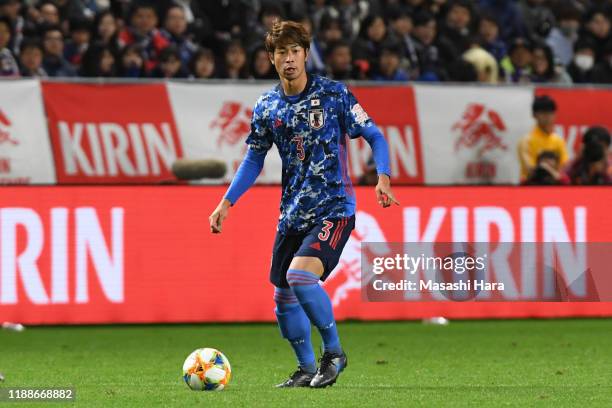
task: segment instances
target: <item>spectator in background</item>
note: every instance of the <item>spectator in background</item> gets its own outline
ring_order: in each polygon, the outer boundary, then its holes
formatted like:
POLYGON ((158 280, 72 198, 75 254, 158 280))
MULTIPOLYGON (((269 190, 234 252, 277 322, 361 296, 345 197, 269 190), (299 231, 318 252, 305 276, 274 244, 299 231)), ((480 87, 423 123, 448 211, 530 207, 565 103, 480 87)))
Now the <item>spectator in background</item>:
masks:
POLYGON ((199 44, 209 43, 213 41, 212 34, 212 25, 207 15, 203 12, 202 5, 203 1, 195 0, 158 0, 156 3, 158 7, 158 10, 162 10, 166 15, 169 8, 178 7, 182 10, 185 20, 187 28, 186 32, 189 33, 189 39, 193 42, 199 44))
POLYGON ((516 38, 510 46, 508 56, 502 60, 500 65, 503 71, 506 81, 506 82, 517 83, 525 83, 530 82, 531 68, 533 58, 531 42, 524 38, 516 38))
POLYGON ((84 4, 95 0, 53 0, 53 2, 56 6, 58 10, 61 21, 66 22, 73 19, 78 19, 91 18, 91 11, 84 6, 86 5, 84 4))
POLYGON ((37 23, 40 26, 60 26, 61 22, 58 8, 56 6, 52 1, 46 1, 39 4, 39 17, 37 23))
POLYGON ((253 79, 266 80, 277 79, 278 76, 270 60, 268 52, 264 46, 258 46, 253 52, 251 58, 250 67, 250 72, 253 79))
POLYGON ((538 43, 533 49, 532 72, 530 78, 533 83, 546 83, 569 84, 573 83, 570 77, 562 66, 556 66, 552 49, 546 43, 538 43))
POLYGON ((327 76, 332 79, 342 81, 347 80, 356 79, 357 75, 352 62, 352 54, 350 46, 345 40, 339 40, 329 44, 327 48, 326 58, 327 76))
POLYGON ((48 26, 43 32, 43 47, 44 51, 43 68, 50 77, 71 77, 76 76, 77 72, 72 66, 64 57, 64 40, 60 26, 48 26))
POLYGON ((171 6, 167 9, 164 21, 164 27, 161 31, 170 44, 174 45, 178 50, 183 66, 187 65, 191 59, 197 47, 187 36, 187 21, 184 8, 176 4, 171 6))
POLYGON ((611 184, 611 179, 608 170, 608 165, 606 151, 602 145, 597 141, 586 142, 583 148, 580 158, 576 160, 569 172, 569 177, 573 185, 607 185, 611 184))
POLYGON ((169 45, 169 41, 165 38, 157 28, 158 20, 157 12, 154 6, 149 3, 139 2, 134 5, 129 16, 129 26, 123 29, 119 35, 119 43, 121 47, 129 45, 136 44, 143 49, 145 57, 145 69, 148 72, 155 68, 158 62, 161 51, 169 45))
POLYGON ((146 73, 145 61, 146 61, 144 52, 138 44, 132 44, 123 48, 120 57, 119 73, 121 77, 128 78, 141 78, 146 76, 147 72, 146 73))
POLYGON ((593 41, 588 37, 578 39, 575 45, 574 56, 571 62, 568 66, 567 71, 574 83, 587 83, 592 82, 592 73, 595 62, 595 53, 593 41))
POLYGON ((322 49, 325 50, 326 45, 332 42, 340 40, 344 38, 344 34, 342 30, 342 26, 340 20, 327 14, 321 17, 319 32, 320 42, 322 45, 322 49))
POLYGON ((10 19, 6 17, 0 17, 0 76, 19 76, 19 68, 13 54, 9 48, 12 34, 12 28, 10 19))
POLYGON ((412 16, 410 13, 408 8, 397 6, 395 7, 391 7, 387 14, 392 34, 397 38, 400 43, 402 52, 404 59, 403 64, 407 69, 409 77, 414 78, 418 78, 420 74, 419 67, 419 61, 417 49, 415 41, 412 37, 412 33, 414 28, 412 16))
POLYGON ((347 36, 348 40, 354 40, 358 35, 361 32, 362 26, 369 15, 376 14, 376 10, 370 10, 370 2, 365 0, 336 0, 330 8, 332 13, 338 16, 342 24, 342 30, 347 36))
POLYGON ((414 26, 413 35, 415 39, 420 63, 420 74, 419 80, 430 81, 440 81, 446 79, 447 75, 445 68, 451 61, 455 60, 455 56, 450 47, 443 39, 437 41, 437 24, 433 15, 426 11, 418 11, 414 17, 414 26))
POLYGON ((234 40, 228 44, 224 52, 223 65, 220 74, 220 78, 235 79, 245 79, 249 78, 248 66, 247 61, 246 52, 240 41, 234 40))
POLYGON ((326 71, 325 61, 329 45, 330 44, 343 39, 342 25, 339 19, 333 17, 328 14, 323 14, 320 18, 320 27, 317 33, 312 38, 310 55, 306 62, 307 72, 324 75, 326 71))
POLYGON ((281 7, 277 4, 271 3, 264 3, 261 8, 256 22, 247 35, 246 44, 247 49, 250 50, 257 46, 263 42, 267 33, 272 30, 273 25, 275 21, 284 19, 281 7))
POLYGON ((117 54, 120 50, 118 42, 118 33, 119 35, 117 20, 113 14, 109 11, 104 11, 99 14, 97 14, 93 24, 92 35, 92 42, 95 42, 103 44, 111 48, 117 54))
POLYGON ((559 166, 564 166, 568 159, 565 141, 553 131, 556 118, 557 107, 555 101, 548 96, 544 95, 535 97, 532 107, 532 111, 536 124, 532 131, 520 140, 518 146, 518 152, 521 168, 521 180, 525 180, 536 166, 538 156, 544 151, 550 151, 557 155, 559 159, 559 166))
POLYGON ((611 39, 611 24, 610 19, 601 8, 593 8, 585 15, 585 25, 586 31, 585 35, 592 39, 595 45, 596 61, 601 62, 604 58, 606 43, 611 39))
POLYGON ((476 82, 478 79, 478 72, 473 64, 464 59, 459 59, 452 62, 447 68, 448 81, 455 82, 476 82))
POLYGON ((450 0, 444 20, 444 23, 441 28, 440 34, 453 48, 458 54, 462 54, 471 46, 472 40, 472 27, 474 11, 470 0, 450 0))
POLYGON ((116 77, 118 73, 117 62, 117 58, 110 47, 101 43, 90 45, 83 56, 80 73, 83 77, 116 77))
POLYGON ((522 36, 529 38, 533 41, 545 41, 554 25, 555 19, 554 15, 547 4, 551 0, 519 0, 518 7, 520 17, 523 27, 522 36))
POLYGON ((596 83, 605 84, 612 84, 612 39, 610 39, 607 44, 604 48, 602 52, 603 57, 601 62, 597 63, 593 69, 591 77, 592 82, 596 83))
POLYGON ((311 38, 309 54, 308 58, 306 61, 306 69, 308 73, 315 74, 324 75, 325 71, 324 52, 323 46, 318 35, 315 35, 311 18, 307 15, 303 15, 297 19, 305 28, 311 38))
POLYGON ((22 7, 20 0, 0 0, 0 17, 5 17, 9 19, 12 29, 12 33, 11 40, 8 47, 15 55, 19 51, 21 43, 23 39, 23 32, 26 25, 26 21, 23 16, 20 15, 20 11, 22 7))
POLYGON ((519 10, 516 4, 513 0, 479 0, 479 3, 482 13, 493 16, 499 24, 500 30, 500 38, 507 43, 511 42, 515 38, 525 36, 526 30, 519 10))
POLYGON ((206 48, 199 48, 193 56, 191 61, 189 65, 192 78, 199 79, 208 79, 217 77, 216 66, 216 62, 214 54, 210 49, 206 48))
MULTIPOLYGON (((599 144, 607 154, 608 157, 612 152, 610 152, 611 138, 609 131, 605 127, 599 126, 592 126, 582 135, 582 144, 581 149, 574 160, 567 168, 567 173, 571 180, 581 180, 585 174, 586 164, 585 155, 593 155, 596 148, 590 147, 593 144, 599 144)), ((609 156, 608 158, 606 174, 612 177, 609 156)))
POLYGON ((370 72, 377 71, 376 63, 380 54, 381 46, 387 37, 387 28, 383 19, 380 15, 369 15, 363 22, 361 26, 361 30, 358 37, 355 41, 352 48, 352 55, 355 61, 367 61, 370 65, 370 72))
POLYGON ((473 47, 463 54, 463 59, 473 65, 477 75, 478 82, 490 84, 497 84, 499 81, 499 68, 496 59, 484 49, 479 47, 473 47))
POLYGON ((71 20, 69 24, 70 28, 70 38, 66 43, 64 50, 64 58, 76 68, 80 67, 82 58, 89 46, 91 38, 91 31, 92 29, 90 21, 82 18, 81 20, 71 20))
POLYGON ((574 4, 568 2, 557 7, 556 14, 558 24, 551 30, 545 42, 551 47, 556 58, 563 66, 567 66, 572 61, 574 50, 574 45, 578 38, 578 33, 580 26, 580 22, 581 14, 574 4))
POLYGON ((187 70, 183 65, 181 58, 180 52, 176 46, 170 45, 161 52, 158 66, 152 71, 151 76, 157 78, 164 78, 168 79, 175 78, 188 78, 189 74, 187 70))
POLYGON ((38 77, 43 78, 48 76, 42 67, 43 55, 43 48, 39 40, 35 39, 24 39, 21 45, 19 56, 20 67, 20 74, 24 77, 38 77))
POLYGON ((247 27, 247 24, 248 16, 256 12, 253 7, 254 2, 240 1, 230 0, 220 1, 201 1, 200 4, 204 13, 209 19, 212 26, 212 41, 206 44, 210 48, 218 55, 222 54, 224 45, 233 39, 239 38, 244 34, 246 36, 251 27, 247 28, 247 33, 243 33, 243 27, 247 27))
POLYGON ((507 49, 506 45, 499 37, 499 26, 495 18, 490 15, 485 15, 481 17, 479 27, 479 33, 482 47, 488 52, 495 57, 498 63, 502 61, 507 56, 507 49))
POLYGON ((382 45, 377 67, 379 67, 372 77, 373 80, 380 81, 408 81, 408 75, 404 70, 400 68, 401 56, 401 47, 395 42, 390 41, 387 43, 382 45))
POLYGON ((537 157, 536 164, 529 174, 523 184, 528 185, 566 185, 570 183, 569 177, 561 171, 559 160, 559 156, 553 151, 545 150, 540 153, 537 157))

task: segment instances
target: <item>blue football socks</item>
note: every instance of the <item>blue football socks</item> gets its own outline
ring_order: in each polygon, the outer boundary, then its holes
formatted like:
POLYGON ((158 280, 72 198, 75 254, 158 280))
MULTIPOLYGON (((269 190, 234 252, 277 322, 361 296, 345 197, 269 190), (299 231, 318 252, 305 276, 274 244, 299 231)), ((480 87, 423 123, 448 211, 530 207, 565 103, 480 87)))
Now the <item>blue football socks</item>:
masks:
POLYGON ((316 362, 314 352, 312 347, 310 334, 311 326, 310 321, 291 289, 275 287, 274 298, 276 305, 275 311, 278 323, 282 336, 289 341, 296 355, 300 367, 305 371, 311 373, 316 373, 316 362))
POLYGON ((310 320, 318 329, 323 341, 324 351, 335 353, 341 353, 342 351, 338 335, 331 302, 326 292, 319 284, 319 276, 313 273, 306 271, 294 269, 290 269, 287 273, 287 280, 305 313, 310 320))

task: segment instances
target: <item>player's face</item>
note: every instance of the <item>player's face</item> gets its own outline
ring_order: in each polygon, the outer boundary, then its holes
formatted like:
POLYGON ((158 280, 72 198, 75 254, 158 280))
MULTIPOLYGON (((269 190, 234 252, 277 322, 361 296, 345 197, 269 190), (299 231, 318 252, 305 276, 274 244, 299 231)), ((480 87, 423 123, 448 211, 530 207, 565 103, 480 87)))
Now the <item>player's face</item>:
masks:
POLYGON ((305 74, 305 64, 308 53, 304 48, 297 44, 288 44, 288 45, 276 48, 272 57, 272 61, 280 77, 290 81, 296 79, 305 74))

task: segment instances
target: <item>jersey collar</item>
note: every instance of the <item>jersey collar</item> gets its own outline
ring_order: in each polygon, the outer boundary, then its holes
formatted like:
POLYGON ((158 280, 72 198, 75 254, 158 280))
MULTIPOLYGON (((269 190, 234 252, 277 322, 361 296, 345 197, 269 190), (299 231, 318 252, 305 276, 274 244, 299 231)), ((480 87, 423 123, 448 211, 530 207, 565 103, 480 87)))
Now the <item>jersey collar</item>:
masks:
POLYGON ((277 86, 282 99, 289 103, 297 103, 301 101, 308 93, 310 89, 311 85, 313 81, 313 76, 309 74, 307 74, 307 83, 304 89, 298 96, 298 98, 288 97, 284 92, 282 85, 279 83, 277 86))

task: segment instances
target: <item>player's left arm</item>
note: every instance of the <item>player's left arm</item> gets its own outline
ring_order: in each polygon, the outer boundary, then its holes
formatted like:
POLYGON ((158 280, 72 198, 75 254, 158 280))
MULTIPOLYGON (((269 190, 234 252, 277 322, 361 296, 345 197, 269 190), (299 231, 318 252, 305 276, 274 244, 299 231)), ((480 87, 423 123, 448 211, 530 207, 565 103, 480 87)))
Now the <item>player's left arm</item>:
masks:
POLYGON ((399 205, 391 189, 390 176, 390 162, 388 145, 382 133, 367 114, 350 91, 344 86, 342 100, 343 106, 341 112, 344 112, 343 123, 346 131, 350 138, 364 137, 372 149, 378 175, 378 182, 375 189, 378 203, 385 208, 390 206, 394 203, 399 205))
POLYGON ((392 192, 390 180, 390 162, 388 145, 382 133, 377 126, 373 124, 363 129, 362 137, 367 141, 373 151, 373 155, 376 166, 378 177, 378 182, 375 189, 378 203, 385 208, 393 204, 400 205, 392 192))

